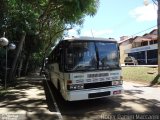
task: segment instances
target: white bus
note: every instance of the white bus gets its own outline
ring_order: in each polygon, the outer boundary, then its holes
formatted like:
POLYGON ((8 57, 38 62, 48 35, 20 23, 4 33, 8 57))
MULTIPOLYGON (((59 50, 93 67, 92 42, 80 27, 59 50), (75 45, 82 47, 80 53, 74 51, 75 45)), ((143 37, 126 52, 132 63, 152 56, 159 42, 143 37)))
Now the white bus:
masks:
POLYGON ((121 72, 121 69, 119 61, 119 49, 117 41, 113 39, 95 38, 87 37, 83 37, 77 38, 71 37, 73 38, 61 40, 57 45, 56 45, 51 53, 48 58, 48 65, 49 73, 51 80, 54 85, 60 92, 65 100, 70 101, 75 101, 80 100, 100 98, 120 94, 123 92, 121 72))

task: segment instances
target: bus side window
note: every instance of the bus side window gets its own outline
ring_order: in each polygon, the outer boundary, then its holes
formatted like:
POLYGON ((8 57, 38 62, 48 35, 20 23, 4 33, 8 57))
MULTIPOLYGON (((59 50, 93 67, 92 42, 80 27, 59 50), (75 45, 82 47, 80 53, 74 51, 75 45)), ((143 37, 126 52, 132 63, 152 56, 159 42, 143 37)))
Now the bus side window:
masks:
POLYGON ((52 64, 53 62, 53 54, 52 52, 48 58, 48 64, 52 64))
POLYGON ((56 50, 55 48, 55 54, 54 61, 56 64, 57 62, 59 66, 59 70, 62 71, 63 71, 63 50, 61 46, 58 46, 56 50))
POLYGON ((55 55, 54 53, 55 57, 54 55, 54 61, 55 63, 59 63, 59 60, 60 52, 58 47, 55 51, 55 55))
POLYGON ((54 52, 53 61, 53 63, 58 63, 59 52, 57 47, 54 52))
POLYGON ((59 70, 63 72, 64 70, 64 52, 63 54, 64 50, 62 49, 60 49, 59 52, 58 60, 59 66, 59 70))

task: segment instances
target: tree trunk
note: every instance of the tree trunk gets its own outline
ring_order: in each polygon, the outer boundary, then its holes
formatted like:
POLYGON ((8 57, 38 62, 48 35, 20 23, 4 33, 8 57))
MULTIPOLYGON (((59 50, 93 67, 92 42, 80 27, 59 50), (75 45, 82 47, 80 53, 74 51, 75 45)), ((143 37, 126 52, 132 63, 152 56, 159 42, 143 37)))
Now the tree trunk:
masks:
POLYGON ((24 71, 24 75, 27 75, 28 67, 29 65, 30 55, 31 54, 27 55, 25 68, 24 71))
POLYGON ((9 75, 9 79, 11 82, 12 78, 14 78, 13 74, 14 76, 14 71, 15 71, 18 58, 23 47, 23 44, 25 40, 26 34, 27 33, 23 32, 22 35, 21 39, 17 48, 17 52, 14 58, 11 70, 9 75))
POLYGON ((16 76, 18 71, 17 72, 18 64, 19 63, 17 63, 13 72, 12 77, 13 75, 12 80, 16 80, 14 79, 18 76, 16 76))
POLYGON ((21 73, 23 62, 24 58, 23 60, 23 55, 20 61, 18 72, 18 77, 21 77, 21 73))
POLYGON ((44 71, 44 66, 46 57, 45 53, 43 59, 40 72, 40 77, 42 74, 43 69, 44 71))
POLYGON ((158 75, 160 75, 160 0, 156 0, 158 1, 158 17, 157 21, 158 29, 158 75))

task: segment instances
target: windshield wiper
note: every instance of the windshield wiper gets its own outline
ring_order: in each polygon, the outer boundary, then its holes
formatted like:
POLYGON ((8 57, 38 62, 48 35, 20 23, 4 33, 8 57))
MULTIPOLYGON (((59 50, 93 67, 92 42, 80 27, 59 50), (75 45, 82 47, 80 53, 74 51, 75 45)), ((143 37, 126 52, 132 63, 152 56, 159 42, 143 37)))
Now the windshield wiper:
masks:
POLYGON ((101 66, 98 67, 104 70, 107 69, 108 70, 112 70, 112 67, 108 65, 103 66, 105 65, 101 66))
POLYGON ((73 71, 76 70, 83 71, 93 70, 97 69, 92 66, 79 65, 77 66, 72 69, 73 71))
POLYGON ((74 71, 75 70, 85 70, 85 67, 87 66, 83 65, 79 65, 75 66, 72 70, 74 71))

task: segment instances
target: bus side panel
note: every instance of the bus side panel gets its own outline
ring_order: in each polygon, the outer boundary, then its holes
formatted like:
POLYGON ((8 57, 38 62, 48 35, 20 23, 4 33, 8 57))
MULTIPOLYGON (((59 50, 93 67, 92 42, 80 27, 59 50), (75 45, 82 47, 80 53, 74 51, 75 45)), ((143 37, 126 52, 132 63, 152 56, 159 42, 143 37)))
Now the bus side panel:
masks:
POLYGON ((60 86, 60 91, 59 91, 65 100, 67 100, 67 95, 68 97, 67 92, 67 85, 66 80, 69 80, 69 74, 68 73, 64 73, 59 71, 59 67, 58 63, 55 63, 50 65, 51 69, 50 68, 51 76, 51 80, 55 87, 58 89, 58 81, 60 85, 59 88, 60 86))
POLYGON ((57 83, 58 78, 57 65, 55 62, 54 64, 50 64, 50 70, 51 80, 55 87, 58 88, 57 83))
POLYGON ((63 83, 63 88, 61 92, 64 99, 66 100, 70 99, 67 97, 69 97, 68 95, 67 84, 67 80, 70 80, 70 73, 63 73, 63 80, 62 85, 63 83))

